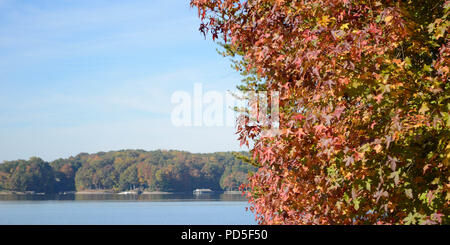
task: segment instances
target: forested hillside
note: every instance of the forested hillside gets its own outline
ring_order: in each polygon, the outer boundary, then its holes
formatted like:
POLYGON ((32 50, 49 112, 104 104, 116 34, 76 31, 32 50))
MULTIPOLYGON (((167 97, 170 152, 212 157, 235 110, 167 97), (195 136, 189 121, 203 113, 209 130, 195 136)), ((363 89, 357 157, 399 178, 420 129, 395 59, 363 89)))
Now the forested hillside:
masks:
POLYGON ((47 162, 35 157, 25 160, 8 161, 0 164, 0 190, 19 191, 29 191, 50 193, 80 190, 104 189, 116 191, 128 190, 138 188, 151 191, 191 191, 197 188, 209 188, 213 190, 237 190, 241 184, 246 182, 248 172, 254 171, 255 168, 245 163, 239 159, 238 155, 243 153, 224 152, 205 154, 196 154, 180 151, 163 151, 123 150, 121 151, 101 152, 94 154, 81 153, 74 157, 47 162))

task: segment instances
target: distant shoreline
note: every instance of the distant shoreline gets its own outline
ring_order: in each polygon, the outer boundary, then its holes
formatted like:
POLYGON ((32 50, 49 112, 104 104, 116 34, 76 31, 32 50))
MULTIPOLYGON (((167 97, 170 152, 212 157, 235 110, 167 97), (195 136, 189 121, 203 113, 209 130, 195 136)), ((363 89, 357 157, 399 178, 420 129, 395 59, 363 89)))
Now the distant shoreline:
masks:
POLYGON ((120 150, 120 151, 99 152, 94 154, 81 153, 73 157, 57 159, 51 162, 47 162, 37 157, 33 157, 28 160, 7 161, 0 164, 0 190, 15 191, 4 194, 27 194, 40 193, 57 194, 110 194, 117 193, 122 195, 133 194, 168 194, 192 192, 196 189, 205 189, 218 190, 213 193, 222 193, 226 190, 238 190, 241 185, 246 183, 248 174, 257 170, 255 167, 243 161, 239 156, 245 156, 247 152, 220 152, 203 154, 175 151, 120 150))
MULTIPOLYGON (((20 191, 14 191, 2 190, 1 192, 0 190, 0 195, 45 195, 49 194, 66 195, 68 194, 83 195, 108 194, 118 194, 121 192, 115 192, 111 190, 91 190, 75 191, 71 191, 59 193, 37 193, 29 191, 22 192, 20 191)), ((144 194, 145 195, 164 195, 168 194, 187 193, 185 192, 177 192, 155 191, 143 191, 140 195, 144 194)), ((244 192, 240 191, 215 191, 212 193, 221 194, 226 194, 231 195, 240 194, 240 195, 244 192)))
POLYGON ((243 191, 224 191, 223 194, 243 194, 243 191))
POLYGON ((18 191, 14 191, 2 190, 1 192, 0 190, 0 195, 12 195, 10 194, 15 195, 44 195, 47 193, 37 193, 28 191, 22 192, 18 191))

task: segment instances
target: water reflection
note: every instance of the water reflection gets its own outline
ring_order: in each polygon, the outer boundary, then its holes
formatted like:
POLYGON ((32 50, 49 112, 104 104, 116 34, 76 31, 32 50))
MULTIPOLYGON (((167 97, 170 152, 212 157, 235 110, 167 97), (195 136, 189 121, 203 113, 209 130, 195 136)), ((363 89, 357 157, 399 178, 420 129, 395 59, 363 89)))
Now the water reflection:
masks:
POLYGON ((0 195, 0 201, 9 201, 32 200, 61 200, 84 201, 98 201, 102 200, 121 201, 247 201, 247 198, 239 194, 224 194, 218 193, 195 195, 191 193, 183 193, 161 194, 143 194, 139 195, 135 194, 102 194, 56 194, 34 195, 28 195, 6 194, 0 195))

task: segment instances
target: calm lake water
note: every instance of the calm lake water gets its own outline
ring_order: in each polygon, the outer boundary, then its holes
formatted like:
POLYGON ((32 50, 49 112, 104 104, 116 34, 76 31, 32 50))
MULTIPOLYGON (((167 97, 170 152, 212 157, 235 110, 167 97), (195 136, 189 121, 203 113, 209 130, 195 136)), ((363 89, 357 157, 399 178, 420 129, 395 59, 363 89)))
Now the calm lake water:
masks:
POLYGON ((246 199, 240 195, 219 194, 195 196, 191 194, 165 194, 161 195, 155 194, 134 195, 100 194, 75 195, 0 195, 0 225, 33 225, 37 224, 54 225, 129 225, 202 225, 237 225, 256 224, 253 213, 246 211, 248 204, 246 199))

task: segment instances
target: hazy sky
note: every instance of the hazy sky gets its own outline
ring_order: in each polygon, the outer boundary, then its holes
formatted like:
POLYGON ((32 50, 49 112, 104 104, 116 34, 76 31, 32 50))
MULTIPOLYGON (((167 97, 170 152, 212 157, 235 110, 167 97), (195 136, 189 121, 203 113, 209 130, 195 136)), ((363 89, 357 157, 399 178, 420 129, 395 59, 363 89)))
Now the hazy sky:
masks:
POLYGON ((173 91, 182 90, 192 93, 194 83, 202 83, 204 91, 215 90, 221 92, 234 89, 240 80, 239 74, 231 68, 229 59, 221 57, 216 51, 217 45, 202 36, 198 30, 199 23, 196 10, 189 7, 189 0, 113 1, 91 0, 53 1, 0 0, 0 160, 27 159, 33 155, 48 160, 75 155, 81 152, 92 152, 126 149, 176 149, 201 152, 240 150, 233 127, 176 127, 171 124, 170 115, 175 105, 170 102, 173 91))

